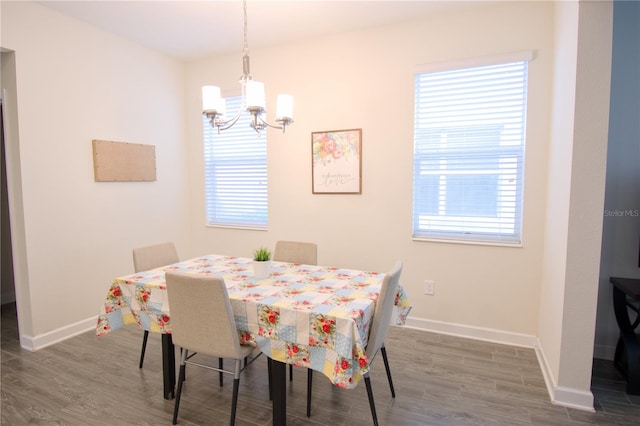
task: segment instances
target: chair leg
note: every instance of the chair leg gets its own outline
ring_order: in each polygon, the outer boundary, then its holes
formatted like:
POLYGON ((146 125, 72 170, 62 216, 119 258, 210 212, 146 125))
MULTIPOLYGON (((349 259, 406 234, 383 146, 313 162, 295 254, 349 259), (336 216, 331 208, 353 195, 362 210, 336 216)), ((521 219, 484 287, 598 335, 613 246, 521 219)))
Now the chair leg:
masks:
POLYGON ((230 426, 235 426, 235 421, 237 406, 238 395, 239 389, 239 378, 241 369, 241 365, 242 361, 237 359, 235 362, 235 370, 233 386, 232 405, 231 413, 230 426))
POLYGON ((239 386, 239 379, 234 379, 233 387, 232 406, 230 425, 233 426, 235 425, 235 420, 237 407, 237 403, 239 386))
POLYGON ((145 353, 149 332, 148 330, 144 330, 143 340, 142 345, 140 358, 139 363, 139 368, 143 368, 143 364, 145 353))
POLYGON ((293 379, 293 367, 290 363, 289 366, 289 378, 291 382, 293 379))
MULTIPOLYGON (((174 408, 173 420, 172 424, 175 425, 177 424, 177 420, 178 414, 181 395, 184 379, 185 381, 185 374, 186 366, 182 360, 180 367, 179 377, 178 384, 177 393, 174 408)), ((183 359, 184 361, 184 356, 183 359)))
POLYGON ((267 362, 269 381, 268 380, 269 392, 269 400, 272 401, 272 383, 271 378, 272 362, 271 358, 267 358, 267 362))
MULTIPOLYGON (((182 359, 182 354, 185 349, 181 348, 180 349, 180 359, 182 359)), ((186 382, 186 372, 185 370, 185 375, 184 379, 186 382)))
POLYGON ((374 399, 370 380, 369 374, 367 373, 364 378, 368 396, 370 406, 373 419, 374 426, 378 426, 378 421, 376 412, 374 399))
POLYGON ((383 345, 380 350, 382 355, 385 367, 388 380, 392 396, 392 398, 395 398, 395 392, 392 379, 390 370, 387 356, 386 349, 383 345))
POLYGON ((311 404, 312 392, 312 385, 313 371, 310 367, 307 370, 307 400, 306 417, 310 417, 311 404))
MULTIPOLYGON (((219 386, 222 387, 223 385, 223 373, 221 372, 219 372, 219 386)), ((218 363, 219 369, 223 369, 223 358, 219 358, 218 361, 218 363)))

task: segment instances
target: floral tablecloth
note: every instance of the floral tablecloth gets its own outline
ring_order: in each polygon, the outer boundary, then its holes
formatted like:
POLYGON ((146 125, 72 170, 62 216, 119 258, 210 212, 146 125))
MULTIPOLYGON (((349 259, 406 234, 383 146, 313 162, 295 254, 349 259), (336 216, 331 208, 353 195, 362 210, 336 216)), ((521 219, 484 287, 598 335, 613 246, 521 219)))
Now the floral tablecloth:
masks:
MULTIPOLYGON (((254 277, 251 259, 216 255, 209 255, 143 272, 116 278, 110 288, 98 319, 96 334, 102 335, 129 324, 137 324, 143 329, 160 333, 171 333, 170 311, 165 282, 165 271, 175 271, 211 275, 223 277, 227 286, 241 342, 257 346, 272 359, 317 370, 326 375, 336 386, 353 389, 370 367, 365 353, 370 322, 384 277, 383 273, 279 262, 272 261, 270 278, 260 279, 254 277)), ((401 286, 395 300, 394 324, 402 326, 411 308, 403 288, 401 286)))

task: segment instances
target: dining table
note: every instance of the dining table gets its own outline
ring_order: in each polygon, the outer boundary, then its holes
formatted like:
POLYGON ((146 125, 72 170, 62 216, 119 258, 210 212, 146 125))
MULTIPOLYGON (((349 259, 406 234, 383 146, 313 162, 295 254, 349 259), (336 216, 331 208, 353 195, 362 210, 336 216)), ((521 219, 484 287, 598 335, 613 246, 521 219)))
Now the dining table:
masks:
MULTIPOLYGON (((136 324, 142 329, 162 334, 164 399, 174 398, 175 378, 175 350, 171 337, 170 301, 167 296, 165 277, 166 271, 173 271, 222 277, 226 284, 234 315, 240 343, 255 346, 272 360, 271 376, 272 386, 273 425, 286 425, 286 364, 305 367, 321 372, 336 386, 349 389, 354 388, 371 366, 365 352, 371 322, 385 273, 342 268, 271 261, 269 277, 263 278, 254 277, 252 258, 211 254, 149 270, 115 278, 108 289, 105 301, 101 306, 95 333, 100 336, 128 325, 136 324)), ((412 307, 404 289, 400 284, 395 299, 392 325, 403 325, 412 307)))

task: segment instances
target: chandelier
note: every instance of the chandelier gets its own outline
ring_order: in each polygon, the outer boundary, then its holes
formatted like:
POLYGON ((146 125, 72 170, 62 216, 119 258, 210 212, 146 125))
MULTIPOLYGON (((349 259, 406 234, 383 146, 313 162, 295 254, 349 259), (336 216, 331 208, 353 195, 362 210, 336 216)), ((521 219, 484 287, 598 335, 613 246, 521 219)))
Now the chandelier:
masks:
POLYGON ((265 99, 264 84, 253 79, 250 73, 250 62, 247 35, 247 1, 243 0, 244 16, 244 41, 242 61, 243 67, 243 74, 240 78, 241 92, 241 106, 235 115, 230 119, 225 119, 225 101, 221 96, 220 88, 215 86, 202 86, 203 115, 209 119, 212 126, 220 132, 228 129, 237 123, 243 111, 247 111, 251 116, 250 126, 260 135, 261 130, 270 127, 277 129, 282 129, 284 134, 287 125, 293 123, 292 115, 293 109, 293 99, 292 95, 282 94, 278 95, 277 104, 276 125, 268 123, 265 118, 265 99))

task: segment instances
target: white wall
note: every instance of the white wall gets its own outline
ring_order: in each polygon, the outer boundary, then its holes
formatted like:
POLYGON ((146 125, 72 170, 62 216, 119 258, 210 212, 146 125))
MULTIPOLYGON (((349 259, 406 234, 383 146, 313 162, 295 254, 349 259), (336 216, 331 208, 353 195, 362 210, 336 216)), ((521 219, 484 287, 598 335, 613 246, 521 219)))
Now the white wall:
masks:
POLYGON ((551 133, 552 140, 557 142, 551 145, 549 158, 548 203, 546 212, 547 220, 544 257, 544 266, 541 287, 541 303, 539 327, 541 346, 546 349, 546 361, 549 365, 551 377, 557 378, 559 366, 560 346, 562 339, 562 330, 560 326, 565 302, 564 287, 566 264, 569 200, 570 200, 571 168, 566 166, 572 162, 573 125, 575 112, 575 79, 577 64, 578 2, 566 2, 556 6, 555 56, 552 113, 553 117, 551 133), (548 348, 556 348, 553 352, 548 348))
POLYGON ((607 139, 611 62, 612 6, 610 2, 557 2, 555 43, 556 47, 553 113, 549 167, 549 179, 546 232, 539 327, 539 337, 543 371, 553 400, 566 406, 591 407, 593 399, 590 388, 602 225, 607 139))
POLYGON ((12 200, 22 201, 11 206, 16 212, 17 239, 15 243, 17 301, 24 346, 36 348, 54 341, 60 329, 85 331, 94 321, 113 277, 133 272, 131 247, 169 240, 175 241, 179 251, 188 251, 187 215, 189 194, 185 141, 184 65, 31 2, 2 2, 2 48, 14 51, 16 82, 8 91, 17 95, 17 111, 7 112, 17 126, 6 144, 21 164, 10 164, 9 184, 12 200), (92 138, 156 145, 157 182, 96 183, 93 175, 92 138))
POLYGON ((553 26, 553 4, 546 2, 519 2, 477 7, 393 26, 286 44, 276 48, 251 51, 252 75, 266 84, 268 108, 273 112, 276 93, 292 93, 295 98, 294 124, 284 133, 268 130, 269 231, 255 231, 206 228, 204 212, 200 86, 215 83, 230 91, 237 90, 241 66, 241 52, 188 65, 187 104, 192 190, 191 218, 194 253, 214 252, 248 256, 259 244, 274 245, 277 239, 298 239, 318 242, 320 264, 385 271, 399 258, 406 263, 401 280, 413 304, 411 325, 453 332, 459 324, 464 333, 533 346, 537 324, 545 207, 553 26), (529 95, 523 248, 513 248, 411 241, 413 122, 413 72, 416 65, 521 51, 533 48, 536 55, 529 68, 529 95), (363 128, 362 195, 312 195, 311 190, 311 132, 351 128, 363 128), (423 295, 423 280, 435 280, 435 296, 423 295))

